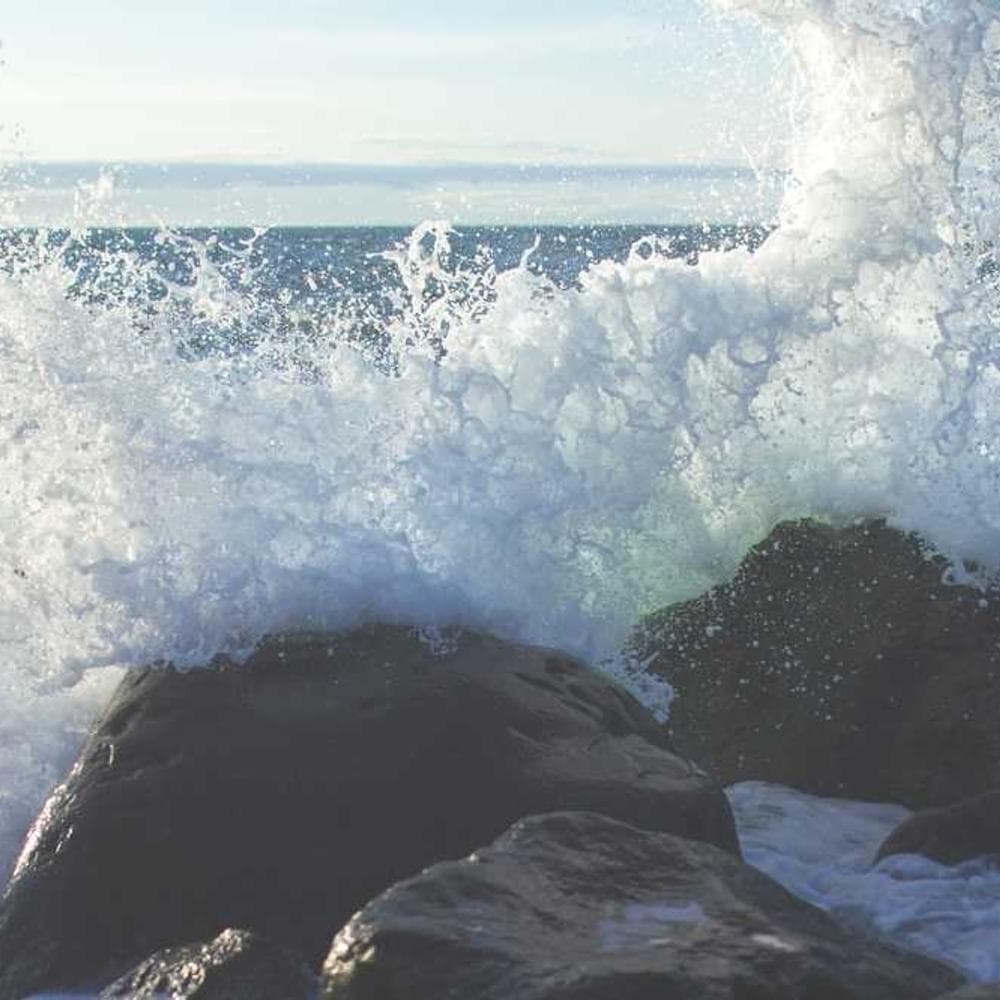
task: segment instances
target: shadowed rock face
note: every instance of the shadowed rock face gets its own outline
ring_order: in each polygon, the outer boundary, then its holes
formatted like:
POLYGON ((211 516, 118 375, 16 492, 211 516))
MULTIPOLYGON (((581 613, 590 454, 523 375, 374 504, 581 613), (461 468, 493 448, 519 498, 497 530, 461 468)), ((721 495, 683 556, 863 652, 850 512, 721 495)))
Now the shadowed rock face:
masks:
POLYGON ((448 636, 446 648, 434 650, 410 629, 375 626, 350 633, 269 642, 243 666, 191 671, 141 670, 126 677, 65 785, 55 793, 37 822, 0 907, 0 1000, 11 1000, 37 990, 106 982, 157 949, 212 937, 225 927, 245 927, 297 950, 319 965, 337 928, 373 895, 435 861, 463 856, 525 814, 554 809, 588 809, 738 851, 733 819, 720 789, 668 749, 662 728, 631 696, 568 656, 465 632, 448 636))
POLYGON ((907 818, 889 835, 879 848, 876 861, 893 854, 918 854, 945 864, 954 864, 980 857, 1000 854, 1000 791, 996 791, 940 809, 923 811, 907 818))
POLYGON ((782 524, 747 556, 733 580, 696 599, 649 616, 634 638, 635 649, 676 687, 670 722, 677 744, 726 784, 761 779, 791 785, 814 794, 899 802, 917 808, 938 805, 1000 787, 1000 736, 995 706, 1000 703, 1000 596, 942 582, 946 566, 925 554, 915 539, 873 521, 840 530, 805 521, 782 524))
POLYGON ((985 984, 981 985, 969 986, 943 995, 937 1000, 1000 1000, 1000 984, 985 984))
POLYGON ((297 958, 284 950, 275 948, 251 932, 228 928, 210 942, 166 949, 152 956, 100 993, 100 1000, 193 1000, 311 1000, 316 991, 315 979, 297 958))
POLYGON ((629 826, 591 813, 561 813, 526 818, 490 846, 462 861, 439 864, 393 887, 356 914, 338 935, 324 968, 322 997, 327 1000, 664 1000, 846 1000, 922 1000, 960 984, 962 977, 939 963, 854 935, 759 872, 714 847, 629 826))

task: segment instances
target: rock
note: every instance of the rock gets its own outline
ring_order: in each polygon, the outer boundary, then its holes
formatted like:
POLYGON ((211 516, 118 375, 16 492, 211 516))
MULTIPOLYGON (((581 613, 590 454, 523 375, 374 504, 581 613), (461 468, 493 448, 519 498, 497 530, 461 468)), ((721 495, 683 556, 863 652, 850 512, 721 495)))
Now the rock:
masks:
POLYGON ((64 786, 53 795, 33 829, 0 907, 0 1000, 43 989, 107 982, 157 949, 213 937, 222 927, 247 927, 320 963, 336 930, 374 894, 435 861, 463 856, 525 814, 554 809, 593 809, 651 829, 675 832, 738 851, 733 817, 719 787, 670 751, 663 729, 628 693, 566 655, 465 632, 441 637, 438 649, 409 628, 373 626, 345 635, 290 638, 265 643, 244 666, 185 672, 147 668, 125 678, 64 786))
POLYGON ((947 967, 846 931, 821 911, 795 897, 760 872, 713 846, 637 828, 591 813, 558 813, 524 819, 490 846, 462 861, 441 863, 383 893, 352 918, 335 939, 323 971, 322 1000, 516 1000, 847 1000, 851 998, 921 1000, 959 984, 963 978, 947 967))
POLYGON ((1000 1000, 1000 984, 981 984, 968 986, 941 996, 938 1000, 1000 1000))
POLYGON ((202 1000, 311 1000, 317 990, 315 978, 300 959, 283 949, 276 949, 251 932, 228 928, 210 942, 165 949, 150 957, 129 973, 101 992, 100 1000, 123 998, 129 1000, 198 998, 202 1000))
POLYGON ((898 802, 915 809, 941 805, 1000 786, 1000 736, 995 707, 1000 701, 1000 594, 942 582, 948 570, 941 559, 929 557, 916 539, 876 521, 839 529, 802 521, 782 524, 748 554, 733 580, 698 598, 654 614, 643 623, 633 641, 636 652, 676 688, 669 722, 678 747, 705 765, 724 785, 752 779, 790 785, 816 795, 898 802))
POLYGON ((1000 855, 1000 791, 994 791, 944 808, 919 812, 909 817, 893 830, 878 849, 876 860, 895 854, 917 854, 945 864, 954 864, 988 855, 1000 855))

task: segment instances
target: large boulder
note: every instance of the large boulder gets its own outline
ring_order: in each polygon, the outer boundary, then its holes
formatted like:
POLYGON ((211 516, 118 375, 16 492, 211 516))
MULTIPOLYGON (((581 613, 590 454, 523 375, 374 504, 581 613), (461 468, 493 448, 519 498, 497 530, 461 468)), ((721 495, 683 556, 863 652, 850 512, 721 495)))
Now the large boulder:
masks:
POLYGON ((99 1000, 257 1000, 312 1000, 316 992, 316 979, 296 955, 271 945, 252 932, 228 928, 210 942, 164 949, 142 962, 134 969, 101 992, 99 1000))
POLYGON ((634 636, 635 651, 676 688, 670 724, 678 746, 701 762, 725 784, 754 779, 789 785, 818 795, 900 802, 914 808, 937 806, 1000 786, 1000 733, 995 710, 1000 701, 1000 595, 949 582, 946 563, 926 552, 917 539, 874 521, 839 529, 808 521, 781 524, 747 555, 733 580, 696 599, 650 615, 634 636))
POLYGON ((558 813, 524 819, 493 844, 462 861, 442 863, 388 890, 353 917, 336 938, 323 970, 322 1000, 657 1000, 850 1000, 922 1000, 960 984, 962 977, 941 964, 853 934, 755 869, 712 846, 629 826, 593 813, 558 813))
POLYGON ((979 857, 1000 854, 1000 791, 994 791, 944 808, 919 812, 907 818, 892 831, 878 849, 877 860, 896 854, 917 854, 945 864, 956 864, 979 857))
POLYGON ((211 938, 225 927, 249 928, 320 963, 335 932, 354 911, 387 886, 440 859, 461 857, 526 814, 553 809, 594 809, 650 829, 674 832, 738 852, 733 818, 721 790, 690 764, 671 753, 661 726, 621 688, 566 655, 462 631, 428 640, 403 627, 372 626, 348 634, 279 639, 264 644, 246 663, 180 673, 169 669, 142 669, 126 677, 66 782, 51 798, 31 833, 0 907, 0 1000, 11 1000, 36 990, 107 982, 133 963, 164 947, 211 938))

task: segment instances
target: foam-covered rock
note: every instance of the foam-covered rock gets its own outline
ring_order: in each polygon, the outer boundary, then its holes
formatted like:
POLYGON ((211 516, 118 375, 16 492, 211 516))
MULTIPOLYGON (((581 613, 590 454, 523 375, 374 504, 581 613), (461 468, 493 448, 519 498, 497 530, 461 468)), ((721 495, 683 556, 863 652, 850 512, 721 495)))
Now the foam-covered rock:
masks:
POLYGON ((894 829, 880 846, 877 855, 878 860, 894 854, 917 854, 945 864, 954 864, 988 855, 1000 855, 1000 791, 994 791, 944 808, 919 812, 907 818, 894 829))
POLYGON ((819 910, 797 898, 757 870, 710 845, 637 828, 595 814, 559 813, 523 819, 493 844, 462 861, 442 863, 388 890, 355 915, 338 935, 323 970, 323 1000, 513 1000, 731 1000, 736 997, 758 1000, 848 1000, 854 998, 913 1000, 932 997, 960 983, 962 977, 945 966, 847 931, 819 910))
POLYGON ((650 615, 635 635, 634 648, 677 690, 669 721, 677 743, 726 784, 757 779, 789 785, 819 795, 900 802, 916 808, 940 805, 1000 786, 1000 736, 995 707, 1000 701, 1000 596, 947 581, 949 567, 923 550, 918 540, 874 520, 839 529, 803 520, 781 524, 747 555, 733 580, 696 599, 650 615))
POLYGON ((554 809, 593 809, 638 825, 703 839, 738 853, 733 817, 722 793, 703 773, 670 752, 663 729, 641 705, 613 683, 564 654, 461 631, 429 640, 402 627, 374 626, 347 634, 291 638, 267 642, 247 663, 181 673, 163 669, 140 670, 126 677, 66 783, 53 794, 30 836, 0 908, 0 999, 44 989, 106 982, 157 949, 213 937, 222 927, 246 927, 321 962, 337 929, 373 895, 433 862, 463 856, 525 814, 554 809))
POLYGON ((252 932, 228 928, 210 942, 165 949, 148 958, 130 972, 102 991, 100 1000, 201 1000, 312 1000, 316 990, 315 978, 300 959, 283 949, 275 948, 252 932))

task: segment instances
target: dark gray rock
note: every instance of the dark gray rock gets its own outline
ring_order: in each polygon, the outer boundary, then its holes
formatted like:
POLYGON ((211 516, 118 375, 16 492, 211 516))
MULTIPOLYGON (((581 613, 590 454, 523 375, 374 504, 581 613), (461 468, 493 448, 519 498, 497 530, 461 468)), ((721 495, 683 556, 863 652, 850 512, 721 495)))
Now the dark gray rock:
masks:
POLYGON ((938 1000, 1000 1000, 1000 984, 983 984, 979 985, 968 986, 941 996, 938 1000))
POLYGON ((698 598, 651 615, 637 632, 633 646, 677 689, 669 723, 678 746, 726 784, 755 779, 785 784, 819 795, 900 802, 914 808, 937 806, 1000 787, 1000 727, 996 723, 996 705, 1000 703, 1000 595, 942 582, 948 568, 940 559, 929 557, 916 539, 874 521, 840 529, 806 521, 782 524, 748 554, 733 580, 698 598))
POLYGON ((554 809, 594 809, 642 826, 706 840, 738 852, 733 818, 720 788, 670 751, 662 728, 635 700, 611 682, 563 654, 463 632, 446 637, 447 650, 433 650, 410 629, 375 626, 339 636, 305 637, 267 643, 244 666, 192 671, 141 670, 126 677, 65 785, 54 794, 35 826, 0 907, 0 1000, 11 1000, 36 990, 107 982, 158 949, 212 937, 223 927, 246 927, 306 955, 318 967, 337 929, 373 895, 435 861, 463 856, 526 814, 554 809))
POLYGON ((135 969, 101 992, 99 1000, 152 1000, 196 998, 200 1000, 311 1000, 315 995, 317 986, 315 978, 301 960, 284 949, 275 948, 252 932, 228 928, 209 943, 198 943, 164 950, 148 958, 135 969))
POLYGON ((388 890, 353 917, 336 938, 323 972, 323 1000, 670 1000, 897 1000, 927 999, 960 984, 963 977, 936 962, 853 934, 761 873, 712 846, 632 827, 592 813, 558 813, 524 819, 494 843, 463 861, 442 863, 388 890))
POLYGON ((923 811, 910 816, 891 832, 878 850, 877 860, 896 854, 917 854, 945 864, 954 864, 980 857, 1000 854, 1000 791, 995 791, 939 809, 923 811))

